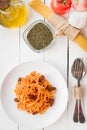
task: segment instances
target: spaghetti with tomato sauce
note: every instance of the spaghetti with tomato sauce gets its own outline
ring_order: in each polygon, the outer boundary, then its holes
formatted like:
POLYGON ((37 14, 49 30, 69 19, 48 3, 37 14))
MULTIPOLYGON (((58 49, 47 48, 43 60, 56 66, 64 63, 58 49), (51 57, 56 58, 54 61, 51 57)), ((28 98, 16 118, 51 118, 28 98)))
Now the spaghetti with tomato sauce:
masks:
POLYGON ((46 110, 52 106, 53 106, 55 98, 56 87, 53 87, 51 83, 47 80, 45 76, 41 74, 36 72, 37 71, 32 71, 30 74, 25 77, 21 77, 19 78, 14 91, 16 95, 16 99, 15 97, 14 101, 17 102, 17 108, 21 110, 27 111, 27 112, 32 114, 34 115, 40 113, 38 114, 43 114, 46 110))

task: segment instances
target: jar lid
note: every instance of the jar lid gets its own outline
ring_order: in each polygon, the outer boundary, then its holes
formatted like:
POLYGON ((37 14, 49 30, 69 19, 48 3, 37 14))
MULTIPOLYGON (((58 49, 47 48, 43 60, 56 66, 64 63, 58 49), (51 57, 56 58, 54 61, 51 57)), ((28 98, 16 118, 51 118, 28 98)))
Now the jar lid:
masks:
POLYGON ((7 9, 8 8, 10 4, 10 0, 0 0, 0 9, 3 10, 7 9))

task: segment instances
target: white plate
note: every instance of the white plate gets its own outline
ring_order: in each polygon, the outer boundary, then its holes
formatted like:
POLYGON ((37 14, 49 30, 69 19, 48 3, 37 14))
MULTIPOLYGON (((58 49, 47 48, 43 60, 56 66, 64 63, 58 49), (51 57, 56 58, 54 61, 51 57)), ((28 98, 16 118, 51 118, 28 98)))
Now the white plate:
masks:
POLYGON ((51 65, 47 63, 41 62, 26 62, 28 63, 23 63, 19 65, 10 71, 7 75, 2 84, 1 89, 1 102, 4 109, 4 110, 10 118, 12 120, 18 124, 19 124, 24 127, 33 128, 43 128, 48 126, 55 122, 56 120, 60 118, 60 117, 63 113, 67 105, 68 96, 67 87, 66 83, 64 79, 58 70, 51 65), (27 112, 21 111, 17 109, 17 105, 14 101, 15 96, 14 89, 16 85, 18 78, 22 76, 26 76, 28 74, 34 70, 35 70, 40 73, 41 73, 46 76, 46 77, 57 89, 57 91, 55 97, 55 101, 54 105, 47 110, 43 115, 38 115, 40 114, 34 115, 28 114, 27 112))

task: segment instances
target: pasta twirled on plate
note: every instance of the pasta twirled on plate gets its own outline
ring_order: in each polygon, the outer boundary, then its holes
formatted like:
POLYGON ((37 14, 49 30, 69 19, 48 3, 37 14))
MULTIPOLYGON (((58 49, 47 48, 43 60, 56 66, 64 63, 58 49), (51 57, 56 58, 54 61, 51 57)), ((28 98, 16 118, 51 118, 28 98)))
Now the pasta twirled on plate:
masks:
POLYGON ((17 104, 18 109, 26 111, 29 113, 34 114, 32 115, 38 114, 36 113, 42 114, 50 107, 54 104, 54 103, 56 88, 52 86, 52 84, 47 80, 45 76, 41 74, 36 72, 37 71, 32 71, 30 74, 25 77, 23 77, 19 78, 14 91, 16 95, 16 98, 13 100, 18 103, 17 104))

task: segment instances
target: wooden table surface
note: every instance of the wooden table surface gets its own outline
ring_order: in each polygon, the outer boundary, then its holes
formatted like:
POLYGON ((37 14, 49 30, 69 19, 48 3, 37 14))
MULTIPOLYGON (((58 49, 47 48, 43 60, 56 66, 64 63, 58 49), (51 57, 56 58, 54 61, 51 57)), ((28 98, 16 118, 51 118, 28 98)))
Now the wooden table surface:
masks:
MULTIPOLYGON (((42 17, 36 12, 28 7, 29 17, 27 22, 26 25, 23 26, 19 28, 13 29, 4 28, 3 26, 0 26, 0 87, 1 85, 3 80, 8 72, 17 65, 23 62, 28 61, 34 61, 38 60, 42 61, 47 62, 53 65, 58 69, 65 79, 67 83, 69 98, 66 110, 65 111, 59 120, 58 120, 52 125, 46 128, 42 128, 45 130, 84 130, 82 129, 86 130, 87 128, 87 73, 85 76, 82 81, 82 84, 84 88, 84 110, 86 121, 84 124, 78 123, 74 123, 73 120, 73 114, 75 102, 73 95, 73 87, 75 86, 76 82, 76 80, 72 77, 71 72, 71 67, 73 62, 75 58, 79 57, 82 58, 85 64, 86 69, 87 71, 87 53, 83 51, 80 47, 66 37, 62 36, 59 37, 55 40, 53 45, 48 49, 41 53, 37 53, 31 50, 25 43, 22 37, 22 35, 25 29, 32 23, 36 20, 41 19, 45 19, 42 17)), ((12 130, 29 130, 29 129, 21 127, 19 124, 15 124, 7 117, 2 108, 1 103, 0 104, 0 130, 7 130, 5 129, 12 130)), ((87 36, 87 25, 82 31, 82 33, 87 36)), ((49 6, 50 6, 50 0, 44 0, 44 3, 49 6)), ((29 1, 30 0, 25 0, 26 5, 29 1)), ((69 13, 76 11, 72 9, 69 13)), ((68 14, 63 17, 66 17, 68 20, 68 14)), ((33 129, 36 130, 38 129, 33 129)))

